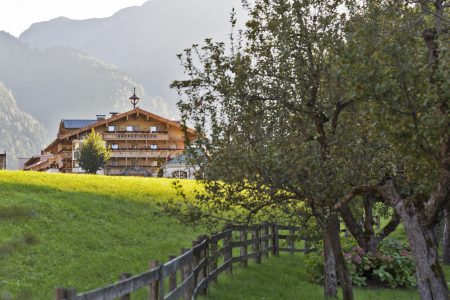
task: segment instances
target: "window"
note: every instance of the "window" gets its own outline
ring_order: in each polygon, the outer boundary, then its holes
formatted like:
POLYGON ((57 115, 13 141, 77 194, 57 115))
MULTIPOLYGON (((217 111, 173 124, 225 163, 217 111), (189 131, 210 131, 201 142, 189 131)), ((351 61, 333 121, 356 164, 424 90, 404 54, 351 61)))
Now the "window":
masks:
POLYGON ((156 132, 157 132, 157 127, 155 126, 151 126, 150 128, 150 132, 153 132, 151 133, 156 132))
POLYGON ((157 150, 158 148, 159 147, 155 144, 152 144, 150 147, 151 150, 157 150))
POLYGON ((150 166, 155 167, 159 166, 158 165, 158 162, 155 160, 150 162, 150 166))
POLYGON ((109 132, 113 132, 116 131, 116 126, 108 126, 108 130, 109 132))
POLYGON ((115 150, 119 149, 119 145, 117 144, 112 144, 111 147, 111 149, 115 150))
POLYGON ((130 132, 135 132, 140 130, 140 126, 138 125, 128 125, 127 127, 127 131, 130 132))
POLYGON ((73 168, 79 168, 80 166, 79 162, 77 161, 73 161, 73 168))
POLYGON ((74 151, 73 154, 73 159, 75 160, 79 160, 80 158, 80 151, 74 151))
POLYGON ((79 142, 75 142, 73 145, 73 149, 75 150, 79 150, 80 148, 80 143, 79 142))
POLYGON ((187 178, 187 172, 182 170, 178 170, 173 172, 172 173, 172 177, 175 178, 187 178))

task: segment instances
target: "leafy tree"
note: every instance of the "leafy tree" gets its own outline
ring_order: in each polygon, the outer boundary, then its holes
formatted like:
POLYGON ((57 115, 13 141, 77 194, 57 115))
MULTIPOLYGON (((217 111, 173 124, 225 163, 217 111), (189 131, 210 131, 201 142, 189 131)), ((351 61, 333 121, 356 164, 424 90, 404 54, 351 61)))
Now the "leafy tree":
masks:
MULTIPOLYGON (((352 83, 350 91, 355 97, 367 101, 366 113, 372 124, 371 132, 376 138, 385 140, 396 155, 386 162, 395 166, 380 184, 371 187, 372 191, 392 205, 403 221, 417 267, 417 281, 421 299, 447 299, 449 294, 444 275, 439 264, 435 232, 435 228, 443 211, 449 209, 450 175, 450 158, 449 101, 450 97, 449 54, 449 2, 442 0, 423 1, 366 1, 354 10, 353 27, 349 29, 347 60, 344 64, 347 68, 346 72, 352 83)), ((344 199, 349 200, 362 191, 367 191, 367 187, 358 187, 344 199)))
POLYGON ((82 169, 91 174, 95 174, 100 168, 104 166, 111 156, 111 151, 105 148, 105 144, 100 134, 96 133, 93 128, 91 133, 83 139, 83 143, 82 148, 80 152, 80 157, 79 159, 82 169))
POLYGON ((199 162, 205 167, 206 187, 216 208, 226 210, 232 205, 245 206, 250 213, 275 206, 285 208, 299 202, 306 203, 324 231, 326 274, 325 295, 336 296, 335 266, 338 271, 344 291, 344 298, 351 299, 352 295, 340 249, 338 209, 357 241, 367 249, 376 247, 377 242, 395 229, 401 218, 405 223, 418 268, 418 286, 423 299, 444 297, 447 293, 442 272, 438 266, 436 248, 432 242, 438 211, 448 203, 448 100, 445 63, 449 61, 442 37, 448 35, 443 16, 446 5, 441 1, 404 2, 395 1, 346 3, 349 16, 339 12, 340 1, 256 1, 254 7, 247 4, 251 17, 244 32, 236 39, 232 37, 230 51, 225 50, 225 45, 207 40, 204 47, 195 46, 180 56, 190 80, 173 82, 182 97, 179 104, 184 123, 193 122, 201 137, 194 146, 205 151, 199 162), (382 201, 396 208, 391 221, 378 235, 374 234, 373 210, 375 201, 382 201), (363 226, 355 217, 362 207, 364 211, 363 226), (417 29, 422 27, 426 48, 417 29), (426 193, 433 195, 422 205, 426 193), (418 229, 423 235, 413 236, 418 229), (349 202, 358 198, 358 205, 349 202), (434 194, 431 189, 438 184, 434 194))
MULTIPOLYGON (((347 49, 344 36, 347 20, 345 14, 339 12, 340 1, 256 1, 254 6, 246 4, 251 17, 243 34, 231 38, 231 49, 227 51, 224 44, 207 40, 204 47, 195 46, 180 57, 190 80, 173 82, 181 96, 180 107, 184 124, 193 123, 200 137, 192 147, 204 150, 197 163, 204 167, 206 196, 202 195, 198 206, 213 212, 226 211, 237 206, 247 211, 249 217, 259 212, 267 213, 275 208, 282 210, 286 219, 296 215, 301 218, 313 214, 324 231, 325 258, 326 264, 325 295, 335 297, 337 293, 337 269, 344 291, 344 299, 353 299, 351 284, 341 252, 338 215, 333 206, 352 186, 377 182, 386 167, 380 162, 389 149, 368 134, 369 120, 358 112, 358 104, 352 95, 346 92, 350 83, 340 76, 341 58, 347 49)), ((358 228, 359 242, 376 247, 373 228, 373 204, 375 200, 368 194, 363 206, 366 213, 365 228, 360 228, 353 211, 344 204, 341 209, 349 226, 358 228)), ((381 239, 392 231, 399 222, 395 214, 394 219, 377 239, 381 239)))

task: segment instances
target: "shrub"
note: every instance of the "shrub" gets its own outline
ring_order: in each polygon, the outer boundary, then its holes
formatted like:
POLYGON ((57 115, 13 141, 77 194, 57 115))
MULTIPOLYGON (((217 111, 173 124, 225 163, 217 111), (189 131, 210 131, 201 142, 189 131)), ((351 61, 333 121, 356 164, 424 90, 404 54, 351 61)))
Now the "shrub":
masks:
POLYGON ((315 252, 313 252, 305 255, 305 266, 307 279, 311 282, 319 284, 323 284, 324 280, 324 260, 323 255, 315 252))
MULTIPOLYGON (((416 286, 415 273, 415 265, 410 252, 406 246, 395 239, 388 239, 380 244, 377 253, 365 253, 363 249, 357 246, 352 247, 350 250, 345 252, 344 255, 349 271, 352 277, 352 281, 355 286, 360 287, 369 285, 388 286, 392 288, 400 287, 409 288, 416 286)), ((316 283, 323 284, 324 274, 324 268, 323 255, 315 253, 306 256, 305 261, 307 275, 309 280, 316 283)))

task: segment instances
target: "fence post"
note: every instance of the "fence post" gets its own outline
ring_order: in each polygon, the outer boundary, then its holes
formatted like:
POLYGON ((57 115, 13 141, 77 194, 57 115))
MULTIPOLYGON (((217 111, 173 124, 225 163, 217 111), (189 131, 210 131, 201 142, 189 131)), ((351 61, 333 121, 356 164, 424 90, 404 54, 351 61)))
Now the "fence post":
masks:
POLYGON ((295 228, 291 227, 290 230, 289 242, 289 246, 290 254, 294 254, 295 244, 295 228))
MULTIPOLYGON (((209 254, 210 260, 210 272, 216 270, 218 266, 218 259, 217 255, 218 245, 218 241, 214 239, 215 240, 210 239, 210 256, 209 254)), ((217 284, 217 276, 216 276, 212 279, 215 284, 217 284)), ((213 235, 217 234, 215 233, 211 234, 213 235)))
POLYGON ((304 253, 307 254, 309 253, 309 245, 308 240, 306 237, 304 240, 304 253))
POLYGON ((230 230, 229 234, 227 234, 224 238, 223 243, 223 247, 229 249, 225 249, 224 254, 224 263, 230 262, 228 268, 226 268, 227 273, 232 274, 232 261, 231 263, 232 257, 232 249, 231 245, 232 237, 232 226, 229 224, 225 226, 224 230, 230 230))
POLYGON ((254 259, 255 263, 260 264, 261 260, 260 249, 260 240, 259 235, 260 227, 259 225, 255 225, 257 226, 252 230, 253 242, 253 249, 254 259))
POLYGON ((55 291, 55 300, 71 300, 76 298, 76 290, 74 289, 56 288, 55 291))
POLYGON ((197 287, 199 279, 199 272, 200 271, 196 270, 199 262, 200 260, 198 251, 194 250, 195 246, 199 245, 199 241, 195 240, 197 241, 192 241, 192 249, 193 253, 192 266, 193 283, 192 284, 192 298, 195 299, 196 299, 195 291, 197 287))
POLYGON ((266 222, 263 223, 264 239, 264 244, 263 251, 265 251, 265 256, 268 257, 269 257, 269 251, 267 251, 267 249, 269 246, 269 238, 268 240, 269 232, 269 224, 266 222))
POLYGON ((273 248, 272 250, 272 254, 275 256, 279 256, 279 247, 278 230, 278 224, 273 224, 272 227, 272 236, 273 234, 272 241, 273 248))
MULTIPOLYGON (((247 255, 247 243, 246 245, 247 239, 247 230, 248 229, 244 228, 240 231, 240 241, 243 242, 243 245, 241 245, 240 250, 240 256, 242 257, 247 255)), ((241 260, 241 266, 245 268, 248 265, 247 258, 243 260, 241 260)))
POLYGON ((206 286, 200 291, 200 295, 207 296, 208 288, 208 265, 209 267, 208 254, 209 240, 207 235, 202 235, 198 237, 199 242, 206 242, 202 248, 200 252, 200 254, 199 261, 200 261, 204 260, 203 267, 201 267, 200 272, 200 279, 204 279, 206 282, 206 286))
MULTIPOLYGON (((131 274, 129 273, 122 273, 119 277, 119 282, 131 277, 131 274)), ((129 300, 131 299, 131 295, 129 294, 125 294, 127 295, 123 295, 120 299, 121 300, 129 300)))
POLYGON ((162 270, 161 266, 158 260, 155 260, 150 262, 150 266, 149 264, 150 269, 159 268, 158 271, 159 275, 157 281, 150 283, 149 292, 149 299, 152 300, 159 300, 161 296, 164 297, 163 285, 163 281, 162 274, 161 270, 162 270))
MULTIPOLYGON (((169 275, 169 291, 171 292, 176 289, 177 285, 177 271, 179 270, 175 270, 175 272, 169 275)), ((170 255, 169 258, 169 262, 177 257, 174 255, 170 255)))
MULTIPOLYGON (((189 278, 192 274, 192 261, 190 261, 184 266, 182 272, 184 279, 185 280, 189 278)), ((191 284, 188 284, 184 298, 186 300, 191 300, 193 295, 193 289, 194 291, 193 284, 193 278, 191 281, 191 284)), ((182 255, 190 250, 183 248, 181 251, 182 255)))
MULTIPOLYGON (((185 270, 185 266, 182 266, 180 269, 180 282, 183 283, 186 278, 184 270, 185 270)), ((180 253, 180 255, 183 255, 185 253, 185 249, 183 248, 181 248, 180 253)))

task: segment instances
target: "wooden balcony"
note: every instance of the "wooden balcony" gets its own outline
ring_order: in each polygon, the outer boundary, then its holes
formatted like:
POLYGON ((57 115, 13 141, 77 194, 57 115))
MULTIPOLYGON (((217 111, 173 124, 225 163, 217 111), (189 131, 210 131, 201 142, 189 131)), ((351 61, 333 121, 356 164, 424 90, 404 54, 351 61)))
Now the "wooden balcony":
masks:
POLYGON ((120 149, 118 150, 112 150, 112 158, 165 158, 169 155, 172 157, 183 153, 183 150, 178 149, 178 150, 161 149, 155 150, 142 150, 134 149, 128 150, 120 149))
POLYGON ((165 141, 169 140, 169 134, 165 132, 156 133, 144 132, 106 132, 103 134, 103 138, 105 141, 112 140, 148 140, 161 141, 165 141))
POLYGON ((56 155, 56 159, 59 161, 70 160, 72 160, 72 151, 70 150, 64 150, 60 152, 56 155))

